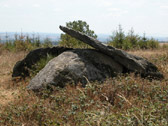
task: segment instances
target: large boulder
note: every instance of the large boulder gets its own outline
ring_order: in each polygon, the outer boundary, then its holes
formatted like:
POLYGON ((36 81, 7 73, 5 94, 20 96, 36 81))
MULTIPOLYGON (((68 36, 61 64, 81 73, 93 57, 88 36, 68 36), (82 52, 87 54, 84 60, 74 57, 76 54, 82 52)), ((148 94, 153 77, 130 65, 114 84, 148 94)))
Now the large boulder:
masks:
POLYGON ((22 60, 17 62, 14 67, 13 70, 12 77, 17 77, 21 76, 22 77, 29 76, 29 72, 34 64, 35 64, 42 58, 46 58, 48 54, 49 54, 53 56, 57 56, 63 52, 68 50, 72 50, 71 48, 59 47, 51 47, 53 48, 47 47, 49 48, 39 48, 29 52, 27 56, 22 60))
POLYGON ((93 81, 97 80, 102 82, 103 81, 108 77, 113 77, 117 75, 118 73, 122 73, 124 69, 123 70, 123 66, 114 61, 113 58, 110 57, 95 50, 91 49, 76 49, 64 52, 50 61, 49 62, 36 76, 32 79, 27 87, 28 89, 36 91, 36 90, 40 90, 47 87, 52 85, 57 86, 64 87, 66 83, 72 83, 76 84, 80 82, 84 85, 87 83, 87 79, 92 82, 93 81))

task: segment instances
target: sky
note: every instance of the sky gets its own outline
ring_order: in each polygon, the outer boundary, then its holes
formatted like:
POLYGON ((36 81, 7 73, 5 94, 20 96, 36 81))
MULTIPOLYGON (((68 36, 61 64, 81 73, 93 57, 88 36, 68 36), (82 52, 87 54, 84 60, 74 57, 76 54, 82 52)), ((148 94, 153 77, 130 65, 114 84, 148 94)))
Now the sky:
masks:
POLYGON ((144 33, 149 36, 161 36, 168 37, 168 0, 0 0, 0 32, 21 32, 21 28, 23 32, 34 32, 57 33, 61 33, 59 26, 60 25, 66 26, 66 22, 77 20, 81 20, 86 21, 89 25, 91 30, 94 30, 96 34, 110 34, 117 29, 117 28, 120 23, 126 34, 132 27, 134 29, 135 33, 141 35, 144 33))

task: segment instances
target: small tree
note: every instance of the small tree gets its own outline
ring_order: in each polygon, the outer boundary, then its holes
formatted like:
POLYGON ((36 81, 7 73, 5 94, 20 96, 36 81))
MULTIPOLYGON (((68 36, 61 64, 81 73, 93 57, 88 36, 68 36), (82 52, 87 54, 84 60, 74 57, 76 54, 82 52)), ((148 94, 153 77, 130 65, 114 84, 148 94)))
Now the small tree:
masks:
POLYGON ((109 44, 112 45, 117 48, 123 48, 124 41, 125 39, 125 35, 121 26, 120 24, 118 28, 114 33, 113 31, 113 34, 110 38, 111 40, 109 44))
POLYGON ((135 35, 134 30, 132 27, 131 29, 128 33, 128 34, 125 39, 126 43, 128 43, 129 46, 130 44, 130 48, 128 49, 135 48, 136 48, 139 40, 140 40, 140 37, 137 35, 135 35))
POLYGON ((148 47, 147 46, 147 42, 148 40, 145 33, 144 32, 143 36, 138 43, 139 48, 142 49, 147 49, 148 47))
MULTIPOLYGON (((88 45, 72 37, 67 34, 61 34, 59 45, 72 48, 88 48, 88 45)), ((80 32, 85 33, 85 34, 94 38, 97 38, 97 36, 94 32, 94 31, 89 29, 89 25, 84 21, 80 20, 76 21, 66 23, 66 26, 80 32)))

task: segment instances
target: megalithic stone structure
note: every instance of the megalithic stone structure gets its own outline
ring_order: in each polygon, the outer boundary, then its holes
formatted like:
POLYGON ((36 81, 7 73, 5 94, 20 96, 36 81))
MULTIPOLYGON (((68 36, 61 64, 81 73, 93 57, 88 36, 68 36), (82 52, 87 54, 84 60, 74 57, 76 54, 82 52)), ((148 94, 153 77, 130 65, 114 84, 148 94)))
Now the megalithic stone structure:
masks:
POLYGON ((160 73, 155 65, 143 58, 133 55, 129 54, 126 52, 122 50, 109 46, 103 44, 99 41, 87 35, 80 32, 74 30, 70 28, 62 26, 60 26, 60 29, 64 32, 73 37, 87 44, 103 53, 107 55, 112 57, 114 60, 120 64, 125 67, 126 71, 131 72, 139 73, 140 74, 145 77, 148 76, 156 78, 163 78, 163 75, 160 73))

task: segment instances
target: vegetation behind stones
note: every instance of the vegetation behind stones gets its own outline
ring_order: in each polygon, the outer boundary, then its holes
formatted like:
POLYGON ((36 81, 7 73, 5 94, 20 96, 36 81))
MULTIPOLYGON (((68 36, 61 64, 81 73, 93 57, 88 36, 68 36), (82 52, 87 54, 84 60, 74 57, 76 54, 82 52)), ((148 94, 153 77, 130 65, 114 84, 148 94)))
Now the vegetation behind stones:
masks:
POLYGON ((159 48, 159 42, 153 38, 149 39, 146 37, 145 32, 143 36, 144 37, 140 37, 140 36, 135 34, 133 28, 129 31, 127 35, 124 32, 120 24, 118 28, 116 31, 114 31, 112 36, 110 36, 110 40, 106 43, 108 43, 108 45, 113 46, 117 48, 124 49, 124 50, 141 49, 154 49, 159 48))
POLYGON ((21 35, 17 36, 19 35, 15 35, 15 40, 11 41, 13 40, 6 40, 6 42, 2 43, 0 43, 1 44, 0 48, 1 50, 3 49, 11 51, 16 51, 14 52, 21 51, 30 51, 37 48, 47 47, 51 47, 53 46, 52 41, 48 38, 45 39, 44 42, 41 42, 39 37, 35 38, 31 38, 28 36, 23 36, 21 32, 21 35))
MULTIPOLYGON (((116 31, 115 30, 108 41, 107 39, 107 44, 114 47, 126 50, 149 49, 154 49, 159 48, 159 42, 153 38, 149 39, 146 37, 145 32, 142 38, 141 36, 135 34, 133 28, 127 33, 129 34, 125 34, 120 24, 118 28, 116 31)), ((6 49, 12 51, 28 51, 32 50, 36 48, 45 47, 52 47, 53 45, 52 41, 48 38, 45 39, 44 42, 41 42, 39 37, 33 38, 35 37, 32 38, 28 36, 23 36, 21 32, 21 35, 15 35, 15 40, 13 41, 6 39, 6 42, 0 45, 1 50, 2 49, 6 49)), ((78 20, 77 21, 69 22, 66 23, 66 26, 75 30, 79 31, 96 39, 98 37, 97 36, 93 30, 90 30, 90 28, 86 21, 78 20)), ((88 45, 66 34, 61 34, 60 36, 59 45, 62 46, 72 48, 91 48, 88 45)))

